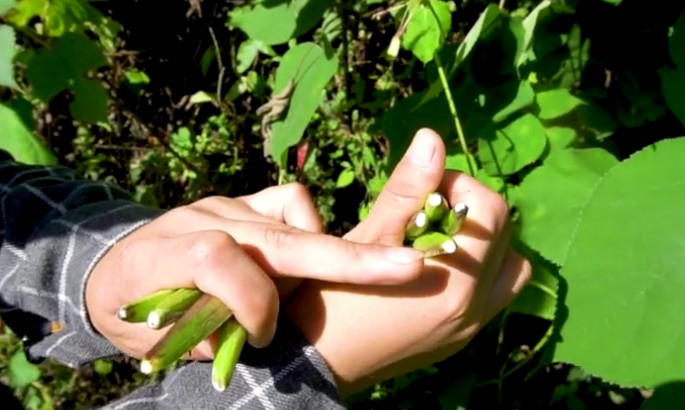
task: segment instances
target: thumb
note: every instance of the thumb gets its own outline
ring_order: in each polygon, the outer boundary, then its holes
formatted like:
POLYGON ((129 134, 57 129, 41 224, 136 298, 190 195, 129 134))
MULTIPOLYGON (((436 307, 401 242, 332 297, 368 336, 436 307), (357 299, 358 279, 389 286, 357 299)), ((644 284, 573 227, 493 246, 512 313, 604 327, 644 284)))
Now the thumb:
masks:
POLYGON ((445 149, 444 144, 440 136, 430 129, 421 129, 416 134, 407 152, 396 167, 383 190, 369 213, 368 217, 347 235, 348 239, 360 242, 376 242, 381 244, 394 246, 403 243, 405 226, 413 214, 422 208, 426 197, 437 189, 443 176, 445 164, 445 149))

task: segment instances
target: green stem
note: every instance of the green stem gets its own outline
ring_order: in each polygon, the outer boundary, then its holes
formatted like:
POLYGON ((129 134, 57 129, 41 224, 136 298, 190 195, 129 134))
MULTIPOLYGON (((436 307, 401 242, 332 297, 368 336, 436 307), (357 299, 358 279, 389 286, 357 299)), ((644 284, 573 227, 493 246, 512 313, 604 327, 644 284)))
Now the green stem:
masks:
POLYGON ((439 76, 448 104, 451 114, 453 118, 458 137, 462 150, 466 157, 466 161, 468 165, 470 175, 475 176, 474 168, 469 157, 469 153, 464 134, 451 91, 444 68, 438 53, 436 52, 434 56, 434 60, 437 66, 439 76))

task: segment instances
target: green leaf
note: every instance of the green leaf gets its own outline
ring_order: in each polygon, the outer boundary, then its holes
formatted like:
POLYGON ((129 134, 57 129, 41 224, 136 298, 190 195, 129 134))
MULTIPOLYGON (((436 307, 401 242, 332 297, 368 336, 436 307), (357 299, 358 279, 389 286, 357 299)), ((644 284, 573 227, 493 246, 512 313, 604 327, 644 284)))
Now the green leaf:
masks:
POLYGON ((451 13, 449 7, 446 2, 439 0, 430 0, 427 2, 423 2, 416 8, 403 36, 401 44, 403 48, 409 50, 420 60, 425 64, 432 60, 436 51, 441 47, 451 27, 451 13))
POLYGON ((577 107, 585 103, 584 101, 573 95, 566 89, 555 89, 547 91, 541 92, 537 94, 537 102, 540 109, 539 118, 545 120, 557 118, 567 114, 577 107))
POLYGON ((261 41, 252 39, 250 38, 240 44, 236 56, 236 71, 241 74, 247 71, 250 67, 259 53, 260 49, 260 44, 263 45, 261 41))
POLYGON ((685 180, 682 170, 682 159, 685 155, 685 137, 658 142, 646 148, 609 170, 596 185, 583 207, 578 226, 568 245, 569 251, 561 272, 569 287, 565 302, 569 312, 560 332, 561 340, 555 347, 555 360, 577 364, 592 374, 621 385, 652 387, 675 380, 682 380, 685 375, 685 347, 682 336, 684 331, 682 296, 685 292, 683 229, 685 225, 685 180))
POLYGON ((56 164, 57 161, 55 157, 36 137, 33 132, 34 127, 31 104, 27 101, 22 99, 16 99, 7 104, 0 103, 0 124, 2 124, 3 137, 0 140, 0 148, 9 152, 17 161, 28 164, 56 164))
POLYGON ((570 146, 577 138, 577 133, 575 129, 566 127, 550 127, 546 129, 548 141, 549 150, 550 154, 560 151, 570 146))
POLYGON ((27 67, 27 78, 33 87, 33 94, 38 98, 46 102, 64 90, 72 91, 75 95, 71 108, 72 113, 76 119, 89 122, 105 121, 106 115, 107 95, 102 85, 96 80, 87 79, 87 73, 106 64, 104 57, 97 44, 81 33, 67 33, 58 39, 53 48, 38 50, 28 58, 27 67))
POLYGON ((673 31, 669 41, 669 49, 671 57, 674 63, 681 68, 685 68, 685 10, 680 16, 673 27, 673 31))
POLYGON ((520 239, 547 259, 559 265, 565 260, 568 246, 588 197, 603 174, 617 163, 616 159, 605 150, 597 148, 589 149, 566 149, 550 155, 541 166, 532 171, 520 184, 516 197, 516 206, 520 213, 521 226, 520 239))
POLYGON ((137 69, 133 68, 124 71, 124 75, 128 83, 133 86, 137 86, 146 85, 150 83, 150 79, 148 75, 144 72, 137 69))
POLYGON ((27 360, 23 350, 19 350, 10 358, 9 365, 9 375, 11 383, 11 386, 17 388, 24 387, 38 380, 41 375, 40 369, 36 366, 32 364, 27 360))
POLYGON ((535 94, 532 87, 528 81, 523 80, 519 84, 516 94, 510 103, 496 113, 492 119, 495 122, 499 122, 505 120, 512 114, 534 103, 535 99, 535 94))
POLYGON ((343 188, 349 186, 353 181, 354 183, 355 176, 354 171, 351 169, 344 169, 339 175, 336 182, 336 188, 343 188))
POLYGON ((536 316, 548 320, 554 320, 556 314, 559 283, 558 278, 542 263, 532 263, 533 274, 530 282, 510 305, 507 309, 508 313, 518 313, 536 316))
POLYGON ((623 0, 603 0, 604 2, 617 6, 621 4, 623 0))
POLYGON ((483 138, 479 139, 479 147, 478 154, 485 170, 491 175, 509 175, 517 172, 526 166, 536 161, 543 153, 547 142, 544 128, 541 122, 531 114, 526 114, 503 128, 499 129, 483 138))
POLYGON ((15 6, 16 0, 0 0, 0 15, 2 15, 15 6))
POLYGON ((277 70, 274 90, 277 92, 282 90, 290 80, 294 80, 294 89, 292 93, 286 116, 281 120, 272 125, 271 154, 277 164, 282 167, 286 166, 286 161, 283 157, 289 147, 296 145, 301 139, 305 130, 318 106, 324 98, 324 89, 337 70, 338 64, 336 57, 332 54, 328 54, 320 47, 313 43, 302 43, 289 50, 283 57, 277 70))
POLYGON ((325 10, 333 4, 333 0, 295 0, 291 1, 277 0, 267 0, 257 4, 253 7, 245 6, 234 9, 229 15, 229 23, 245 32, 251 39, 258 40, 267 45, 273 45, 282 44, 312 29, 323 17, 325 10))
POLYGON ((98 374, 104 376, 105 376, 111 373, 113 369, 113 365, 112 361, 103 359, 98 359, 93 362, 94 371, 98 374))
POLYGON ((107 122, 107 111, 108 95, 106 91, 98 80, 85 79, 77 78, 70 88, 74 94, 74 99, 70 106, 70 110, 74 118, 81 121, 94 124, 100 122, 107 122))
POLYGON ((12 88, 17 88, 14 78, 13 60, 16 54, 15 35, 14 31, 11 27, 4 25, 0 25, 0 86, 12 88))
POLYGON ((683 382, 681 377, 679 381, 675 381, 658 386, 651 397, 643 402, 639 410, 673 410, 675 403, 685 403, 685 382, 683 382))
POLYGON ((666 104, 681 122, 685 127, 685 12, 683 12, 673 28, 674 30, 669 43, 671 57, 676 65, 676 69, 663 69, 660 73, 662 88, 666 104))

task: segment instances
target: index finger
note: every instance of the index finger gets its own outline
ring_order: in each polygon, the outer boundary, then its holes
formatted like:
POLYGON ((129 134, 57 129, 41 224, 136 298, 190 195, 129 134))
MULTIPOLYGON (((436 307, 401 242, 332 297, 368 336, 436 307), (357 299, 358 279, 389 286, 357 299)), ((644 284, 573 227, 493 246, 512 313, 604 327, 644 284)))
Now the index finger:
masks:
POLYGON ((341 283, 372 284, 380 285, 404 283, 414 279, 420 274, 423 266, 423 253, 410 248, 358 243, 329 235, 307 232, 295 228, 280 225, 228 220, 217 218, 212 225, 231 234, 262 267, 273 277, 285 276, 314 279, 341 283))

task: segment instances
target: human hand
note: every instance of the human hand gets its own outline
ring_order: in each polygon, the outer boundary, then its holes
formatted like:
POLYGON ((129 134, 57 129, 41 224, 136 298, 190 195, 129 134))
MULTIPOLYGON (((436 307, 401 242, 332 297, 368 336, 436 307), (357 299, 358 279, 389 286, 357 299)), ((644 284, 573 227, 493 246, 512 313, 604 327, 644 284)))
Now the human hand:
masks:
MULTIPOLYGON (((256 194, 239 198, 211 197, 168 212, 134 232, 113 246, 94 268, 86 283, 86 307, 94 328, 125 353, 138 358, 144 355, 164 333, 149 329, 143 324, 132 324, 120 321, 115 314, 120 306, 161 289, 195 287, 218 298, 232 310, 236 318, 247 330, 249 343, 257 347, 267 346, 274 334, 279 308, 279 289, 282 297, 298 285, 289 279, 310 278, 337 282, 381 285, 402 283, 416 278, 422 269, 423 261, 420 253, 411 249, 357 243, 322 234, 318 213, 305 189, 299 185, 293 184, 264 190, 256 194), (279 288, 273 283, 279 281, 279 288)), ((190 357, 196 359, 212 358, 211 346, 206 340, 190 353, 190 357)))
POLYGON ((445 171, 445 149, 441 138, 430 130, 420 130, 409 151, 396 168, 367 218, 345 237, 354 241, 390 245, 402 245, 405 226, 412 214, 421 208, 426 197, 437 190, 447 198, 452 206, 459 201, 469 206, 469 213, 462 229, 455 237, 460 248, 456 253, 428 260, 420 277, 412 282, 395 287, 357 286, 310 281, 301 287, 286 307, 289 316, 326 360, 336 377, 340 394, 345 395, 380 381, 442 360, 466 346, 479 330, 520 292, 531 276, 530 263, 509 248, 507 204, 499 195, 467 175, 445 171))

